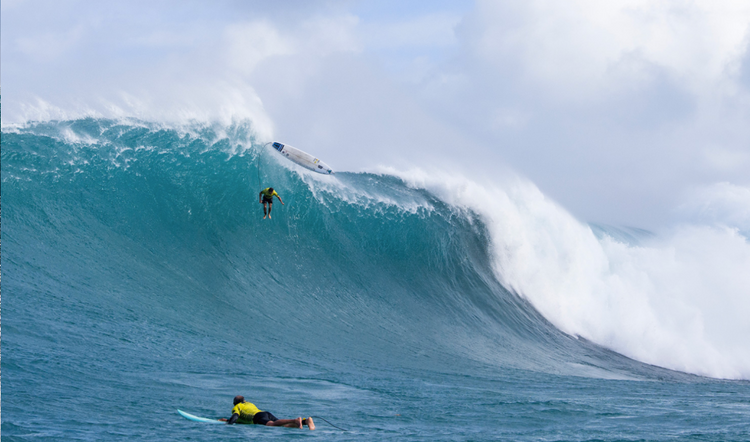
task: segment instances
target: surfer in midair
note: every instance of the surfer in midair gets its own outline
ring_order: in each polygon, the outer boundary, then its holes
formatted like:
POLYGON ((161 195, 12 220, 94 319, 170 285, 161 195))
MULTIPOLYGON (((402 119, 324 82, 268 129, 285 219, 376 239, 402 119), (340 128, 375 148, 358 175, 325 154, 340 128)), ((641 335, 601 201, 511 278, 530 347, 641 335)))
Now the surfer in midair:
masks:
POLYGON ((263 219, 267 218, 271 219, 271 213, 273 201, 273 197, 276 196, 283 206, 284 204, 278 193, 271 187, 268 188, 261 190, 259 194, 259 203, 263 204, 264 211, 264 215, 263 219))

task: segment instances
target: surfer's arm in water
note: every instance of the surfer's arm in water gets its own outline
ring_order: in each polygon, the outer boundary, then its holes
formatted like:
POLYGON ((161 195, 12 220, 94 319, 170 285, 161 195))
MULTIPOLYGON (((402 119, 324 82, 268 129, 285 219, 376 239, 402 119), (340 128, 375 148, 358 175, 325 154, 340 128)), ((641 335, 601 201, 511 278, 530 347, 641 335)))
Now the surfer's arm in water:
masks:
POLYGON ((229 420, 227 420, 227 424, 234 424, 239 418, 240 417, 238 413, 233 413, 229 420))

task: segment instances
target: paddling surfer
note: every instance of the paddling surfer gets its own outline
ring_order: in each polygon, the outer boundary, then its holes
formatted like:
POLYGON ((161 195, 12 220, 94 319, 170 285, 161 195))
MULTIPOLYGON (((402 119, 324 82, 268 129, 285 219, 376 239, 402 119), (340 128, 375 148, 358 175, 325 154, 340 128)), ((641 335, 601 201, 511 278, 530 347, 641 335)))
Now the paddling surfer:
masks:
POLYGON ((267 217, 271 220, 271 213, 273 201, 273 197, 276 196, 283 206, 284 204, 278 193, 271 187, 267 188, 262 190, 259 194, 259 203, 263 204, 264 211, 264 215, 263 220, 267 217))
POLYGON ((315 426, 312 417, 304 419, 300 417, 293 419, 279 419, 269 412, 260 410, 253 404, 245 401, 244 396, 238 395, 233 400, 234 407, 232 410, 232 416, 228 419, 220 419, 220 421, 226 421, 228 425, 237 423, 244 424, 252 424, 270 426, 279 426, 302 429, 304 425, 308 426, 309 430, 314 430, 315 426))

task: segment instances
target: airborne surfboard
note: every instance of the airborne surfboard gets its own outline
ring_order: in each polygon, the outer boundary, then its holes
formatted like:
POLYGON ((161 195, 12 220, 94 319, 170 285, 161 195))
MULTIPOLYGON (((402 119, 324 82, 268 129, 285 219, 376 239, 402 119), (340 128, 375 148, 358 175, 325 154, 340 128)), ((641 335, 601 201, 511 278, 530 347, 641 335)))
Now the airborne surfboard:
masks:
POLYGON ((273 142, 272 146, 285 157, 291 161, 307 169, 323 174, 334 174, 333 170, 325 163, 319 159, 297 148, 278 142, 273 142))

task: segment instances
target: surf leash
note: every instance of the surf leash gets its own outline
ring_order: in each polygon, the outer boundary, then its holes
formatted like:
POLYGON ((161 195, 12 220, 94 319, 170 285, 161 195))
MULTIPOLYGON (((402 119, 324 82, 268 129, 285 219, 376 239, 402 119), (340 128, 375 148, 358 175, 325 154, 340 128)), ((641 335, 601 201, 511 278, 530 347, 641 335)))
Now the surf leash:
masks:
POLYGON ((257 165, 258 187, 262 189, 261 184, 260 163, 260 162, 263 151, 271 142, 269 142, 264 144, 260 150, 258 151, 258 155, 256 161, 257 161, 257 165))
POLYGON ((335 425, 331 423, 325 419, 319 416, 311 416, 309 417, 322 420, 325 422, 329 425, 342 431, 349 431, 335 425))

